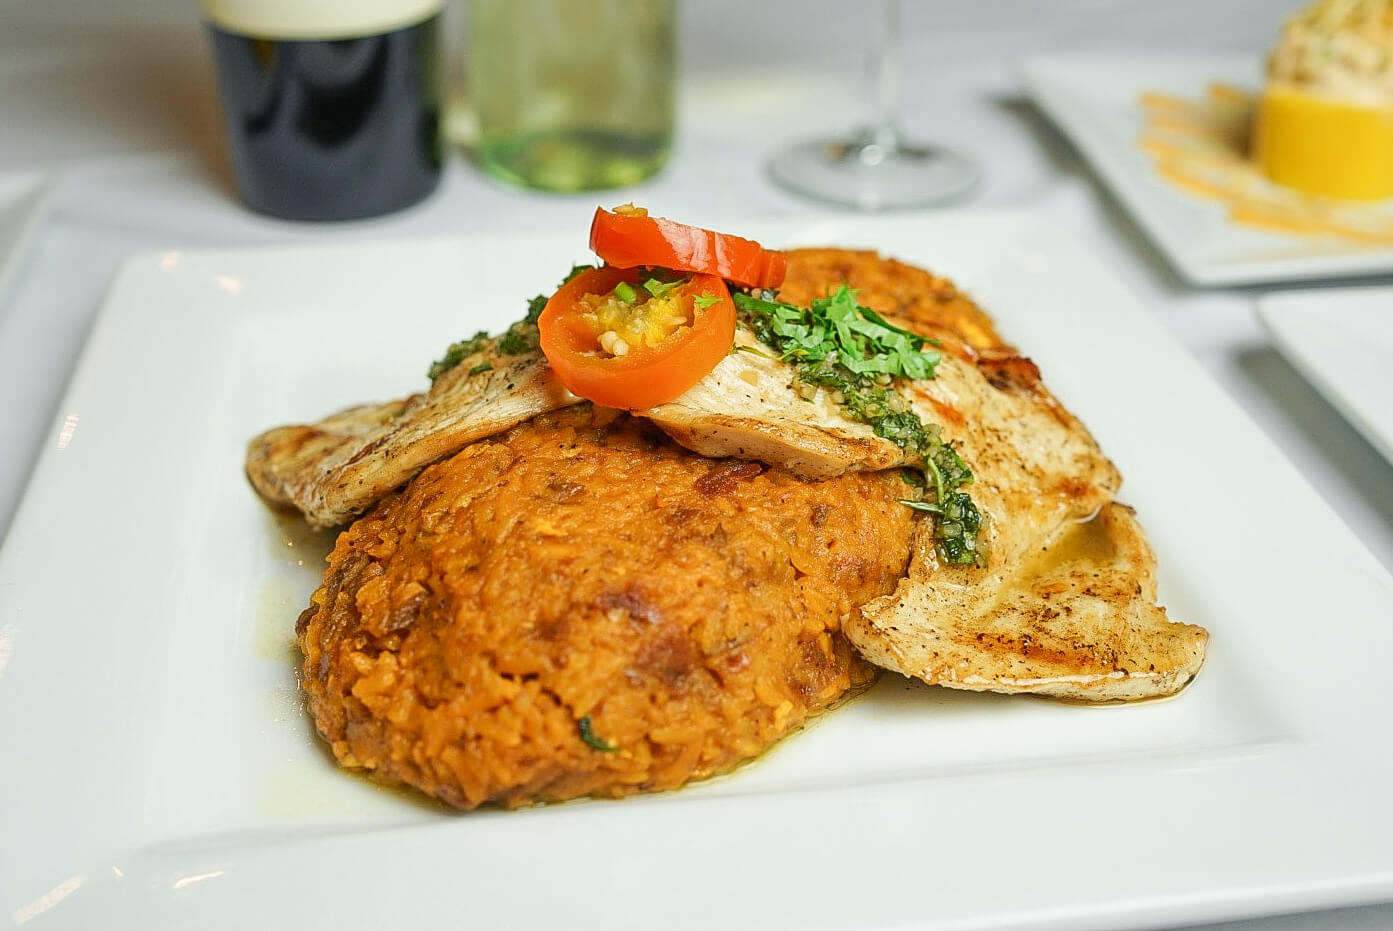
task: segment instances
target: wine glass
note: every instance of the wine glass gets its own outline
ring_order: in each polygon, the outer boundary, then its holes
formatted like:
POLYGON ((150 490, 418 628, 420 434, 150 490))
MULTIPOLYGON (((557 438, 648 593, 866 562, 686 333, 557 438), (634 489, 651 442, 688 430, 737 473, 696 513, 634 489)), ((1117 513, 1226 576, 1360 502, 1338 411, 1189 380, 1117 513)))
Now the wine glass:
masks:
POLYGON ((936 146, 915 144, 903 138, 897 125, 898 95, 900 90, 898 37, 901 30, 901 0, 885 0, 868 49, 865 92, 868 110, 866 122, 849 137, 801 141, 777 153, 767 167, 775 182, 799 195, 872 212, 943 204, 967 193, 979 179, 975 164, 956 152, 936 146))

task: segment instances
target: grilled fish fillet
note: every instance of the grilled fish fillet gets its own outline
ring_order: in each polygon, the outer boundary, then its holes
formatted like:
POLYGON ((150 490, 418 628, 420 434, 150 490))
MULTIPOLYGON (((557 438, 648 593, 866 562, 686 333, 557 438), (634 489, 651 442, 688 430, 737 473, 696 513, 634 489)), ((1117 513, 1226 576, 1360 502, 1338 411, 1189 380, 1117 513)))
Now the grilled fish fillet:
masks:
POLYGON ((984 580, 979 570, 937 566, 932 557, 932 542, 921 527, 914 562, 895 594, 872 600, 844 624, 844 632, 866 659, 929 683, 970 690, 1036 694, 1087 701, 1133 700, 1170 695, 1189 683, 1203 663, 1208 634, 1202 627, 1171 622, 1156 602, 1155 559, 1131 508, 1110 501, 1091 519, 1061 525, 1032 553, 991 569, 984 580))
POLYGON ((323 528, 342 524, 415 476, 419 471, 475 441, 502 432, 538 414, 579 402, 557 379, 539 351, 503 356, 488 348, 463 360, 438 378, 428 392, 397 401, 351 408, 313 424, 278 427, 255 437, 249 445, 244 467, 255 489, 272 504, 297 507, 311 526, 323 528), (486 371, 477 371, 485 362, 492 367, 486 371))
MULTIPOLYGON (((844 625, 849 639, 875 664, 940 685, 966 689, 1033 693, 1091 701, 1132 700, 1172 694, 1189 682, 1202 664, 1208 635, 1202 628, 1170 622, 1156 602, 1153 556, 1130 510, 1114 503, 1122 478, 1086 429, 1044 386, 1036 365, 1001 343, 978 351, 959 340, 962 332, 921 324, 915 329, 938 339, 944 350, 934 378, 907 384, 903 391, 921 420, 937 423, 976 475, 968 489, 986 519, 987 568, 940 565, 928 519, 921 526, 908 574, 895 593, 864 606, 844 625), (1074 549, 1079 523, 1091 519, 1089 532, 1100 542, 1085 558, 1052 559, 1045 568, 1039 555, 1074 549)), ((818 479, 847 469, 876 469, 906 464, 893 445, 848 422, 840 406, 821 389, 808 398, 796 391, 784 363, 750 352, 727 356, 712 374, 674 401, 644 413, 679 442, 709 456, 753 456, 818 479)))
POLYGON ((736 351, 726 356, 707 376, 671 402, 636 413, 653 421, 678 443, 705 456, 749 458, 782 465, 801 476, 821 480, 851 471, 875 471, 909 464, 909 460, 899 446, 875 435, 871 427, 848 417, 842 407, 822 388, 807 398, 795 392, 790 365, 777 358, 755 336, 743 328, 736 331, 736 351))
POLYGON ((953 377, 962 366, 941 367, 939 379, 915 382, 907 388, 914 407, 926 418, 936 413, 976 478, 968 489, 988 519, 986 569, 939 564, 928 525, 921 527, 908 573, 894 594, 865 605, 845 626, 848 637, 872 662, 931 683, 962 689, 1033 693, 1089 701, 1135 700, 1170 695, 1187 685, 1202 665, 1208 636, 1204 628, 1171 622, 1156 601, 1155 558, 1131 510, 1114 502, 1122 478, 1082 424, 1045 389, 1037 366, 1021 357, 992 352, 977 360, 980 379, 953 377))

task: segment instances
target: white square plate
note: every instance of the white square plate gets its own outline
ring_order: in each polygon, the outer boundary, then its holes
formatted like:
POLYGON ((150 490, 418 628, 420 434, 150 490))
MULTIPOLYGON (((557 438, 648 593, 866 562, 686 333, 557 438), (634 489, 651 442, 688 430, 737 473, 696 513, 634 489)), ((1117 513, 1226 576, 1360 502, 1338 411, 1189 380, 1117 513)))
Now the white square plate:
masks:
POLYGON ((1393 465, 1393 287, 1292 292, 1262 297, 1258 303, 1258 315, 1281 354, 1393 465))
POLYGON ((894 677, 733 775, 667 795, 457 815, 375 787, 334 767, 298 705, 291 630, 316 581, 327 540, 274 519, 242 478, 243 443, 263 428, 422 388, 425 368, 453 339, 521 317, 527 300, 586 255, 583 233, 325 248, 163 253, 132 262, 120 276, 93 332, 0 560, 0 834, 0 909, 37 927, 242 929, 266 924, 332 927, 798 928, 1122 928, 1393 898, 1393 753, 1383 736, 1393 711, 1385 670, 1393 649, 1393 583, 1241 412, 1084 252, 1020 213, 961 212, 928 218, 838 218, 796 225, 732 221, 715 224, 776 244, 814 243, 872 247, 953 276, 995 314, 1006 337, 1029 349, 1057 394, 1083 417, 1128 478, 1123 499, 1136 506, 1159 555, 1162 595, 1173 616, 1211 629, 1211 657, 1193 687, 1172 701, 1106 709, 931 689, 894 677))
POLYGON ((1021 76, 1032 99, 1064 133, 1150 239, 1185 279, 1195 285, 1231 285, 1393 273, 1393 247, 1328 237, 1311 237, 1270 232, 1230 222, 1221 202, 1185 193, 1163 179, 1137 144, 1143 125, 1139 98, 1147 90, 1200 98, 1216 80, 1257 90, 1261 74, 1258 56, 1225 54, 1196 55, 1114 54, 1097 53, 1034 57, 1022 62, 1021 76))

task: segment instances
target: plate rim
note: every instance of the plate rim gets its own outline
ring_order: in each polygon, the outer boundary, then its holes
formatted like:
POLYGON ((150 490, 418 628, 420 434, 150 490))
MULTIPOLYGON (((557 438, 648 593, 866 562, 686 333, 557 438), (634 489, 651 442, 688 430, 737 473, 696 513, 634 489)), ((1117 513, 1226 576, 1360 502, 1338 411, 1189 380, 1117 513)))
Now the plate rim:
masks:
MULTIPOLYGON (((1366 407, 1373 406, 1373 401, 1346 390, 1346 386, 1339 377, 1330 378, 1330 370, 1317 364, 1286 324, 1290 317, 1306 318, 1319 311, 1307 305, 1323 300, 1333 302, 1359 300, 1364 294, 1384 296, 1390 309, 1388 320, 1389 332, 1393 335, 1393 286, 1372 285, 1367 287, 1294 290, 1261 295, 1256 302, 1256 315, 1278 351, 1300 374, 1305 382, 1313 388, 1393 467, 1393 431, 1382 433, 1373 420, 1364 413, 1366 407)), ((1334 307, 1326 312, 1336 312, 1334 307)))

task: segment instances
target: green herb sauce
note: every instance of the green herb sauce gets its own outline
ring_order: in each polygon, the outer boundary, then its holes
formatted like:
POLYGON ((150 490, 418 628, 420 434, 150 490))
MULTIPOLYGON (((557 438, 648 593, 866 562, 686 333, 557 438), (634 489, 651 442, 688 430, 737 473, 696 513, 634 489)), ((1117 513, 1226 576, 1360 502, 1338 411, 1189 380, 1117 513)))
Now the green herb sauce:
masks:
MULTIPOLYGON (((442 375, 457 366, 468 357, 484 350, 491 349, 500 356, 519 355, 536 350, 539 346, 539 336, 537 322, 549 299, 549 295, 538 295, 529 301, 527 314, 523 319, 511 324, 499 337, 490 337, 486 331, 481 331, 468 339, 451 344, 443 358, 432 363, 428 370, 428 376, 433 383, 442 375)), ((573 267, 560 284, 565 284, 582 272, 594 266, 580 265, 573 267)), ((469 375, 476 375, 491 370, 491 364, 481 363, 470 368, 469 375)))
POLYGON ((472 337, 451 344, 442 358, 432 363, 428 370, 428 376, 433 384, 441 376, 458 365, 466 358, 477 353, 489 345, 491 339, 486 331, 480 331, 472 337))
POLYGON ((922 464, 923 475, 911 481, 925 493, 932 492, 932 500, 904 500, 907 506, 936 515, 935 540, 941 560, 951 565, 985 565, 985 554, 978 548, 982 517, 969 494, 958 489, 972 481, 973 475, 951 444, 943 441, 939 424, 925 424, 894 389, 895 380, 932 378, 941 355, 925 346, 937 344, 891 324, 874 311, 855 302, 855 292, 842 285, 834 294, 813 300, 807 308, 779 302, 771 292, 734 292, 733 297, 742 321, 759 340, 793 365, 797 383, 836 392, 850 416, 871 426, 875 434, 896 444, 922 464))

